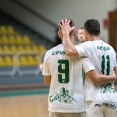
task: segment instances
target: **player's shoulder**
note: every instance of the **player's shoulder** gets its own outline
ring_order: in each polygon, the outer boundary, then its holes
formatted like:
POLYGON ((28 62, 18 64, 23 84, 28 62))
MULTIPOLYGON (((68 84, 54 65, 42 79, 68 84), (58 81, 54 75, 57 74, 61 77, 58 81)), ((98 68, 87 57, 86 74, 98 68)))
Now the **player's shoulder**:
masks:
POLYGON ((91 59, 87 57, 83 56, 81 57, 80 58, 80 59, 82 62, 87 61, 91 61, 91 59))
POLYGON ((109 44, 103 41, 102 41, 105 46, 108 47, 108 50, 111 50, 115 52, 114 48, 109 44))
POLYGON ((82 45, 81 46, 83 45, 88 46, 93 43, 90 42, 92 41, 86 41, 78 45, 82 45))
POLYGON ((46 52, 47 54, 52 53, 52 52, 57 50, 61 48, 62 46, 62 44, 60 44, 50 49, 46 52))

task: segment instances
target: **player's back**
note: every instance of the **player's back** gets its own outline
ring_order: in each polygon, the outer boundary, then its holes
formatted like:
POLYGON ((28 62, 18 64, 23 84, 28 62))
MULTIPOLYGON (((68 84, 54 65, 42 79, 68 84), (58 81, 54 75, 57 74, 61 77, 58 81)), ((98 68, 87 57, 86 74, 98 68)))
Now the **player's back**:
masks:
POLYGON ((50 72, 51 78, 50 90, 48 99, 49 103, 49 111, 56 112, 62 112, 60 111, 67 112, 83 112, 84 110, 84 90, 82 76, 82 64, 81 60, 77 57, 74 58, 74 57, 71 58, 65 55, 64 48, 62 44, 59 45, 53 48, 46 52, 46 54, 44 60, 49 68, 50 72))
MULTIPOLYGON (((81 44, 81 48, 77 48, 77 50, 80 49, 79 54, 80 52, 80 56, 85 55, 91 59, 94 64, 96 71, 100 74, 111 75, 113 71, 115 66, 116 66, 116 54, 113 48, 108 44, 100 40, 94 40, 96 41, 92 41, 84 42, 85 43, 81 44)), ((85 84, 86 94, 86 100, 90 100, 97 101, 95 100, 101 101, 105 100, 107 101, 114 100, 116 98, 117 100, 117 95, 115 90, 114 88, 114 84, 108 83, 110 84, 98 85, 94 84, 90 79, 91 78, 86 78, 85 84), (86 87, 90 87, 89 89, 86 87), (90 88, 90 92, 89 90, 90 88)))

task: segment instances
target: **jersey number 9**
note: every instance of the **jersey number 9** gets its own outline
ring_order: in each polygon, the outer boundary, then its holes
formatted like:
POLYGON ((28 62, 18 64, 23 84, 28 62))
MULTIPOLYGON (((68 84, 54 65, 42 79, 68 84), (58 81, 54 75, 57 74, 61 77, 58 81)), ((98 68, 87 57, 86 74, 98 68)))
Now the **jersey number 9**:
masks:
POLYGON ((58 77, 58 81, 61 83, 68 83, 69 81, 69 61, 67 60, 58 60, 58 65, 59 63, 58 68, 58 73, 59 71, 58 77))

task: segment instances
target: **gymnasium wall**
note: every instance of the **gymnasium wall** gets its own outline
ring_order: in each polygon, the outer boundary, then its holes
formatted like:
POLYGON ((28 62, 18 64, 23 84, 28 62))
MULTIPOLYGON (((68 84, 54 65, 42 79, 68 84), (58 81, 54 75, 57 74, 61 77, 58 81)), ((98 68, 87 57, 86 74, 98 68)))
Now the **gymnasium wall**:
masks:
MULTIPOLYGON (((47 0, 18 0, 38 13, 42 15, 56 24, 58 24, 61 19, 64 18, 70 18, 74 20, 77 28, 80 28, 87 19, 94 18, 98 19, 101 25, 101 33, 100 38, 107 42, 108 42, 108 30, 103 28, 103 21, 104 19, 108 19, 108 12, 116 9, 116 0, 49 0, 47 3, 47 0)), ((54 40, 56 28, 52 26, 40 19, 35 16, 29 12, 22 8, 16 4, 11 0, 0 0, 0 9, 1 9, 8 13, 20 21, 21 21, 32 28, 36 31, 41 33, 46 36, 51 40, 54 40)))

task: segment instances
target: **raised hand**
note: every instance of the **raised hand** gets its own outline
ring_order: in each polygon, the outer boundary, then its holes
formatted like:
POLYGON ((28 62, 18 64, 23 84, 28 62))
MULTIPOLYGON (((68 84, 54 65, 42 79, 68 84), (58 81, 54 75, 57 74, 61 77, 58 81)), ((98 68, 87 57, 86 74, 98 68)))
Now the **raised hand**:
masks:
POLYGON ((74 27, 76 26, 70 27, 69 22, 70 24, 70 20, 66 19, 65 20, 61 20, 62 24, 59 24, 59 25, 61 28, 62 33, 64 34, 65 33, 69 33, 76 28, 74 27))

